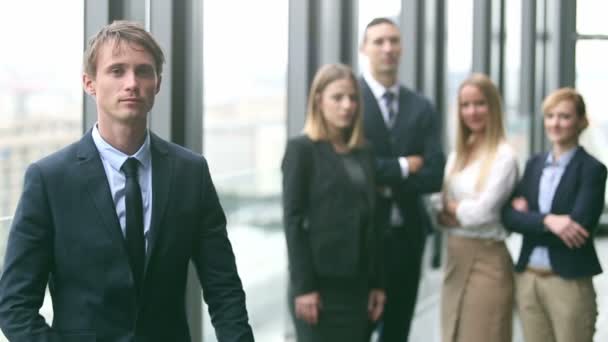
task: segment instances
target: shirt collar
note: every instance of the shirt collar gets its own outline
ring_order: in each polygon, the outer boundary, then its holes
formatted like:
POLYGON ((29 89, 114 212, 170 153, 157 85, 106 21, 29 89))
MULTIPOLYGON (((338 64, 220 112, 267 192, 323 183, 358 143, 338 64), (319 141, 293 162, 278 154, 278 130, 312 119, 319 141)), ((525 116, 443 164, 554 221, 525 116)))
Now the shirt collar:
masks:
POLYGON ((574 155, 578 149, 578 145, 563 153, 557 161, 554 158, 553 153, 549 152, 545 161, 545 166, 553 165, 565 168, 567 166, 574 156, 574 155))
POLYGON ((374 78, 369 70, 366 70, 361 73, 363 78, 369 86, 374 96, 377 100, 381 100, 386 91, 392 92, 395 96, 395 98, 398 98, 399 90, 399 83, 397 82, 390 87, 386 88, 374 78))
POLYGON ((102 138, 98 129, 97 124, 95 124, 92 131, 92 138, 102 158, 108 162, 112 168, 119 172, 126 159, 130 157, 134 157, 140 162, 144 169, 148 169, 151 165, 150 136, 149 131, 146 131, 145 139, 142 145, 136 153, 130 156, 115 148, 102 138))

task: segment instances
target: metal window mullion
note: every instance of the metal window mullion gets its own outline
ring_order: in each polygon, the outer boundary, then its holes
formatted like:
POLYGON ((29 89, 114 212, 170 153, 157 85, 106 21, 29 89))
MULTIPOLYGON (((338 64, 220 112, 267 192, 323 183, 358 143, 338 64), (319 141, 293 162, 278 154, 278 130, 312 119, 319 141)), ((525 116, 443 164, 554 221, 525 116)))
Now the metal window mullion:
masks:
POLYGON ((484 73, 489 75, 491 71, 490 67, 491 59, 491 34, 492 30, 491 21, 492 16, 491 5, 491 0, 474 0, 473 7, 473 49, 472 54, 473 58, 472 67, 472 72, 477 72, 484 73))
POLYGON ((402 43, 403 49, 400 62, 399 79, 408 86, 417 91, 423 91, 424 81, 423 75, 425 56, 424 46, 422 43, 425 31, 424 22, 424 0, 401 0, 401 11, 399 20, 399 24, 402 36, 402 43))
POLYGON ((313 74, 313 70, 316 66, 315 58, 317 49, 317 41, 313 28, 317 26, 318 18, 312 14, 316 0, 289 0, 288 41, 287 91, 287 136, 294 136, 300 133, 303 128, 306 110, 306 102, 308 90, 308 85, 312 79, 313 74))
MULTIPOLYGON (((86 0, 84 4, 84 38, 83 49, 86 49, 86 45, 89 38, 99 30, 103 26, 110 22, 110 0, 86 0)), ((96 104, 94 100, 87 94, 83 92, 83 108, 82 127, 83 133, 90 129, 97 120, 96 104)))
POLYGON ((530 0, 522 2, 521 57, 519 105, 519 111, 525 119, 529 120, 530 128, 530 136, 528 149, 532 155, 535 150, 534 142, 536 134, 535 125, 535 87, 536 51, 537 34, 536 33, 536 4, 537 0, 530 0))

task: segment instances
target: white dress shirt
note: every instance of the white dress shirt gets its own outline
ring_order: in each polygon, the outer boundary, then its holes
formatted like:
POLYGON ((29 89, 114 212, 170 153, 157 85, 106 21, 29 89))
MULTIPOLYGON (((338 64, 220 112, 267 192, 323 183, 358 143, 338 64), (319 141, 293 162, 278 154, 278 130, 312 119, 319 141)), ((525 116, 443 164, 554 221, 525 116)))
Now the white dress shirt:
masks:
POLYGON ((92 136, 96 147, 100 154, 116 211, 123 235, 125 236, 126 223, 125 194, 126 178, 121 168, 125 161, 130 157, 136 158, 140 162, 138 168, 138 180, 142 193, 142 200, 144 216, 144 234, 147 248, 148 244, 148 233, 150 228, 152 205, 152 175, 150 143, 150 135, 147 131, 144 143, 134 155, 130 156, 118 150, 105 141, 100 134, 96 124, 92 131, 92 136))
POLYGON ((444 190, 453 199, 459 203, 456 213, 460 226, 447 229, 449 234, 467 237, 500 240, 504 240, 508 234, 501 222, 500 215, 503 206, 510 196, 518 178, 518 163, 514 150, 506 143, 502 143, 497 147, 496 155, 486 179, 484 185, 480 191, 476 190, 477 181, 480 175, 483 158, 479 158, 468 165, 463 170, 449 175, 450 171, 455 162, 456 157, 455 152, 451 153, 446 164, 445 172, 446 178, 444 190))

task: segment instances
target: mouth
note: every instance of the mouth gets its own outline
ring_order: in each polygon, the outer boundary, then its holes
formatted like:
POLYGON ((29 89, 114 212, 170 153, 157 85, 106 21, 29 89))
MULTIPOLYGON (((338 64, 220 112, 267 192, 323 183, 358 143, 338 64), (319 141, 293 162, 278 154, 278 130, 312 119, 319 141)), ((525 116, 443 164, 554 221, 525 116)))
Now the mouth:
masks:
POLYGON ((120 99, 119 102, 130 104, 138 104, 143 102, 142 99, 138 98, 123 98, 125 99, 120 99))

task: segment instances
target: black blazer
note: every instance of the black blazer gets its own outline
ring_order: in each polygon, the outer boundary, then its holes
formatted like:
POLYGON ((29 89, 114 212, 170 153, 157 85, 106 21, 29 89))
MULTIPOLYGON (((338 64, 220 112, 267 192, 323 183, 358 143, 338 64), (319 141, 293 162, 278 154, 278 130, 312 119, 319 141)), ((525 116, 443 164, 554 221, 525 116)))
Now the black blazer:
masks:
POLYGON ((288 141, 282 165, 283 179, 283 205, 285 233, 287 242, 291 285, 295 295, 307 293, 318 290, 320 278, 363 276, 368 276, 371 288, 381 288, 381 264, 377 251, 380 240, 379 234, 380 229, 372 224, 374 200, 373 168, 370 152, 366 147, 352 152, 362 166, 369 182, 364 194, 352 183, 339 156, 328 142, 313 142, 306 136, 298 136, 288 141), (366 208, 362 212, 356 208, 366 208))
MULTIPOLYGON (((375 158, 375 169, 376 181, 378 185, 390 187, 394 198, 408 226, 415 228, 430 229, 430 220, 422 200, 422 195, 440 191, 442 185, 445 161, 440 136, 440 127, 437 114, 428 100, 401 85, 399 92, 399 112, 396 117, 394 125, 390 130, 385 124, 379 105, 370 88, 363 78, 359 79, 362 94, 364 113, 364 127, 366 138, 371 142, 375 158), (406 179, 402 178, 398 158, 410 155, 421 155, 425 161, 423 167, 417 174, 410 174, 406 179)), ((387 226, 389 222, 391 202, 378 195, 377 200, 378 219, 383 220, 380 225, 387 226)))
POLYGON ((543 222, 545 215, 539 213, 538 202, 540 180, 547 156, 546 152, 530 158, 527 163, 523 177, 515 189, 513 197, 523 196, 528 201, 529 211, 525 213, 513 210, 509 200, 503 211, 503 220, 505 227, 523 235, 523 244, 519 259, 516 265, 516 270, 521 272, 527 266, 531 252, 535 246, 546 246, 549 251, 549 256, 553 270, 563 278, 574 278, 592 276, 602 272, 595 249, 592 238, 600 216, 604 208, 605 187, 607 171, 604 165, 586 152, 583 148, 579 147, 566 169, 556 190, 552 203, 550 213, 561 215, 569 215, 574 220, 590 232, 591 236, 581 248, 568 248, 561 239, 549 231, 545 229, 543 222))
POLYGON ((219 341, 249 342, 254 341, 245 306, 245 297, 226 230, 226 221, 203 157, 151 134, 153 204, 143 287, 140 299, 136 300, 135 289, 124 240, 101 159, 89 131, 81 140, 29 166, 25 176, 23 193, 15 214, 8 240, 3 273, 0 279, 0 327, 9 340, 16 342, 65 342, 190 341, 184 302, 188 264, 192 260, 203 288, 219 341), (43 300, 47 283, 51 294, 54 312, 52 326, 48 326, 38 312, 43 300))

